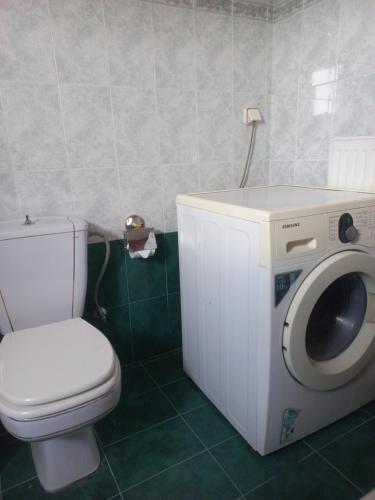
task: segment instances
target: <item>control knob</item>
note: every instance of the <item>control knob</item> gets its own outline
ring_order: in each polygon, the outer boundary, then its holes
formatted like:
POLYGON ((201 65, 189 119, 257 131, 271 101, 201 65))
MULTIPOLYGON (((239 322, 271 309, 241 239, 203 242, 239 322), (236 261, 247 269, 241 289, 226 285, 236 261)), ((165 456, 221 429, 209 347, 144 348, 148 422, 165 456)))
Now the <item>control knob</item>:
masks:
POLYGON ((353 224, 346 229, 345 234, 347 241, 350 242, 354 241, 357 237, 358 235, 358 231, 353 224))
POLYGON ((342 243, 347 243, 352 242, 357 239, 358 235, 358 231, 354 225, 353 221, 353 217, 348 213, 343 213, 339 220, 338 229, 339 238, 342 243))

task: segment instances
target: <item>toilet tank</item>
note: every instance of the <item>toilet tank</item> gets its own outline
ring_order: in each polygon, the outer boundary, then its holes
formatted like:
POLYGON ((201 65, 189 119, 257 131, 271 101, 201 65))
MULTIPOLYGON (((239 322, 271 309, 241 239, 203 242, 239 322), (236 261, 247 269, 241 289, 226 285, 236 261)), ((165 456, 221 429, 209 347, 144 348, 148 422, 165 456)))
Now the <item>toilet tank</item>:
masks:
POLYGON ((32 224, 26 224, 23 220, 0 222, 0 333, 4 334, 14 331, 81 316, 83 312, 86 292, 87 274, 87 222, 73 217, 40 217, 32 220, 32 224))

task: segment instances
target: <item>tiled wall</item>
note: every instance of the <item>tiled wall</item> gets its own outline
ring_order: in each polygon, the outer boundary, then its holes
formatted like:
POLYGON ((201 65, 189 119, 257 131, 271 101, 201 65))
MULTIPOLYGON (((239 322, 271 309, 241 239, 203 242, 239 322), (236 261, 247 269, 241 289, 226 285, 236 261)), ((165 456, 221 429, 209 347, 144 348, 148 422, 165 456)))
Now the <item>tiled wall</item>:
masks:
POLYGON ((293 182, 298 184, 325 185, 326 181, 330 138, 337 136, 375 135, 375 122, 373 115, 375 104, 375 0, 297 0, 282 2, 277 1, 273 35, 272 94, 271 99, 270 182, 293 182))
POLYGON ((177 232, 157 236, 158 249, 153 259, 130 259, 121 240, 111 241, 111 256, 108 268, 100 288, 99 303, 107 309, 107 323, 103 322, 94 316, 94 289, 96 279, 104 258, 104 245, 100 243, 89 245, 88 290, 84 317, 105 333, 111 341, 122 363, 126 363, 156 355, 176 348, 181 345, 181 329, 178 260, 177 232))
MULTIPOLYGON (((100 226, 113 238, 120 237, 124 216, 130 212, 138 212, 159 231, 174 231, 176 227, 174 200, 176 193, 230 187, 237 184, 248 141, 249 130, 240 123, 242 108, 246 103, 261 107, 267 123, 267 78, 271 25, 268 21, 272 11, 265 0, 166 0, 159 2, 136 0, 0 0, 0 220, 25 215, 75 213, 100 226)), ((266 127, 265 123, 259 130, 251 182, 265 182, 268 174, 265 161, 266 127)))

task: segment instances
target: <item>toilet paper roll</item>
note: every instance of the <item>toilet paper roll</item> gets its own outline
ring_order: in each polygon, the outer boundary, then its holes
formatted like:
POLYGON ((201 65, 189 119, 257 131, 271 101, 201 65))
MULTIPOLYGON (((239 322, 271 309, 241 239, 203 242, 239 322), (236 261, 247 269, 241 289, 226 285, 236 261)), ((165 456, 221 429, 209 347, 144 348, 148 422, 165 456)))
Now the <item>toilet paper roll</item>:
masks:
POLYGON ((155 250, 142 250, 138 251, 129 251, 129 254, 130 258, 141 258, 145 259, 150 257, 154 255, 155 254, 155 250))

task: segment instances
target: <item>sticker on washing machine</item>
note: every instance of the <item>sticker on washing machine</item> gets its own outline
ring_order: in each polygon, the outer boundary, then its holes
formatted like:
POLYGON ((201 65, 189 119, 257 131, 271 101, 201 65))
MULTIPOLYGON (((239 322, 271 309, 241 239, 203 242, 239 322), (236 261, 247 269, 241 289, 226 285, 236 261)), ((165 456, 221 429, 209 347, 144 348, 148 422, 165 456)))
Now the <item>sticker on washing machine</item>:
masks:
POLYGON ((302 410, 292 408, 288 408, 284 410, 283 415, 281 432, 280 443, 282 444, 288 441, 292 436, 294 432, 295 421, 301 411, 302 410))
POLYGON ((295 270, 285 273, 275 274, 275 307, 279 304, 285 295, 286 295, 290 288, 295 282, 298 278, 302 272, 302 270, 295 270))

